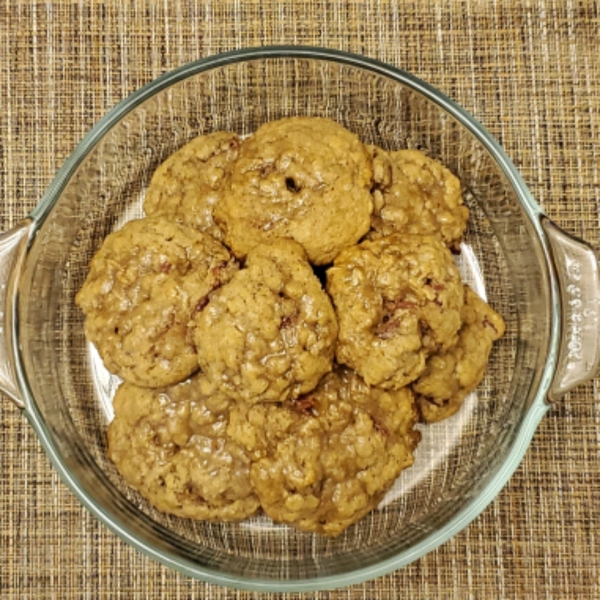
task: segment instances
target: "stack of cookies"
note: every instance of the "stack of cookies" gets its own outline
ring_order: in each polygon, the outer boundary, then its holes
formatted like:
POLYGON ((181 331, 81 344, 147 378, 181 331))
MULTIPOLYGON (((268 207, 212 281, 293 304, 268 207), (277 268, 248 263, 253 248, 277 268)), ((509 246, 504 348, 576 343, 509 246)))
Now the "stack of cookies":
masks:
POLYGON ((123 380, 114 399, 115 417, 108 430, 108 453, 125 480, 161 510, 187 518, 228 521, 246 519, 261 508, 272 520, 333 537, 376 507, 402 470, 410 466, 421 434, 414 428, 417 421, 434 422, 453 415, 482 379, 493 343, 504 331, 503 319, 462 281, 452 254, 459 252, 468 217, 458 179, 441 164, 414 150, 387 151, 365 144, 343 126, 324 118, 295 117, 267 123, 242 142, 234 133, 219 132, 196 138, 170 157, 155 171, 144 201, 145 218, 131 221, 107 238, 91 262, 89 275, 76 300, 85 314, 85 332, 109 370, 123 380))

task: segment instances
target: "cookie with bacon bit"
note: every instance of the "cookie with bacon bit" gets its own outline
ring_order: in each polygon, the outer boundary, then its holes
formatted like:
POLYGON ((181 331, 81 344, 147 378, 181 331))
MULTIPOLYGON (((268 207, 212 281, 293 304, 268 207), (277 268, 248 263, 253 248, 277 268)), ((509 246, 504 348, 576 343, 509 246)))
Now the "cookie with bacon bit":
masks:
POLYGON ((327 289, 333 301, 339 325, 339 333, 336 354, 337 361, 354 369, 371 385, 398 389, 414 381, 424 370, 428 356, 436 352, 443 352, 455 344, 461 323, 460 316, 464 296, 460 276, 451 253, 441 240, 433 236, 405 235, 394 234, 344 250, 334 261, 334 266, 327 271, 327 289))
POLYGON ((145 197, 144 210, 147 216, 163 216, 171 220, 206 232, 216 239, 222 241, 223 235, 213 218, 213 212, 223 193, 223 182, 229 170, 237 158, 241 142, 236 134, 222 131, 196 137, 166 159, 157 169, 153 175, 145 197))
POLYGON ((207 379, 214 387, 241 401, 252 403, 261 402, 278 402, 295 398, 314 389, 322 376, 331 370, 337 332, 337 323, 332 305, 309 264, 305 252, 299 244, 291 240, 280 239, 256 247, 248 254, 245 267, 236 273, 228 284, 216 291, 208 305, 195 318, 195 340, 199 364, 207 379))
POLYGON ((462 324, 458 337, 457 343, 445 352, 437 353, 429 357, 425 370, 412 386, 417 396, 417 402, 423 420, 432 423, 448 418, 458 411, 467 395, 477 387, 483 378, 493 343, 504 334, 505 324, 501 316, 497 313, 469 287, 464 285, 465 300, 461 313, 462 324))
POLYGON ((314 391, 293 401, 280 404, 258 404, 251 407, 238 406, 232 410, 228 432, 232 439, 244 447, 252 458, 251 479, 264 511, 275 521, 288 524, 302 530, 336 536, 376 507, 401 472, 413 464, 413 451, 420 439, 420 433, 413 429, 418 417, 412 392, 407 387, 400 390, 384 390, 370 387, 354 372, 342 367, 326 375, 314 391))
POLYGON ((127 381, 143 387, 158 387, 181 382, 199 368, 192 333, 188 326, 194 314, 205 306, 211 293, 231 278, 238 266, 226 248, 207 234, 158 217, 129 221, 119 230, 107 236, 91 262, 88 276, 75 300, 85 315, 85 335, 96 347, 107 369, 127 381))
POLYGON ((469 212, 463 201, 460 182, 445 166, 417 150, 403 150, 387 152, 375 146, 368 146, 373 158, 374 178, 374 206, 369 237, 373 239, 396 232, 402 233, 439 236, 449 248, 456 252, 459 251, 461 239, 466 228, 469 212))
POLYGON ((303 246, 311 263, 318 265, 330 263, 340 250, 356 243, 369 229, 372 204, 370 189, 372 180, 371 159, 365 147, 356 135, 330 119, 315 117, 290 117, 266 123, 242 143, 238 159, 234 164, 227 182, 227 192, 215 208, 215 218, 224 231, 226 242, 237 257, 242 258, 256 245, 277 238, 292 238, 303 246))

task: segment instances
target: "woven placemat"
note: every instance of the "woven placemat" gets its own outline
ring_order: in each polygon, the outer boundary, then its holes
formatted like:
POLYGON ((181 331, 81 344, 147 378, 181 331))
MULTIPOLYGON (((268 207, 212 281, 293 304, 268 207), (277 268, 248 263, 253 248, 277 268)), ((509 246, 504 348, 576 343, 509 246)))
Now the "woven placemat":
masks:
MULTIPOLYGON (((164 2, 30 1, 3 0, 0 5, 0 229, 8 229, 35 206, 57 170, 83 135, 111 106, 158 75, 187 61, 233 48, 278 43, 302 43, 344 49, 380 59, 415 73, 456 99, 492 131, 521 170, 534 195, 560 226, 596 244, 600 243, 600 8, 592 0, 488 0, 387 2, 379 0, 345 2, 320 0, 227 2, 186 0, 164 2)), ((364 584, 310 596, 335 599, 438 598, 600 598, 600 394, 598 378, 563 398, 543 421, 520 468, 500 495, 474 523, 438 550, 395 573, 364 584)), ((264 597, 193 581, 150 561, 120 541, 81 507, 51 468, 33 432, 18 409, 4 397, 0 401, 0 594, 2 598, 190 598, 215 599, 264 597)))

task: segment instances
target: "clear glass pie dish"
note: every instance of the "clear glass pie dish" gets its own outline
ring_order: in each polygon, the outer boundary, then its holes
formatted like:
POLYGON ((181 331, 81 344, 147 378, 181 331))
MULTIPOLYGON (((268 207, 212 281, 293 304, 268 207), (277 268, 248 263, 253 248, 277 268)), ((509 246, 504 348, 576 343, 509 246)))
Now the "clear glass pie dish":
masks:
POLYGON ((237 51, 200 60, 160 77, 116 106, 86 136, 62 168, 35 210, 22 224, 0 237, 1 296, 3 337, 0 343, 0 388, 22 408, 58 472, 84 505, 123 539, 151 557, 185 573, 218 584, 256 590, 301 591, 349 585, 400 568, 445 542, 483 511, 517 467, 549 403, 596 373, 600 362, 600 279, 596 254, 589 245, 566 234, 544 216, 517 171, 495 140, 465 111, 441 93, 407 73, 370 59, 330 50, 299 47, 267 47, 237 51), (334 540, 297 531, 258 516, 240 523, 219 524, 182 519, 160 513, 125 484, 106 455, 106 430, 112 416, 111 401, 117 384, 83 336, 83 316, 73 301, 86 276, 89 260, 107 234, 141 213, 141 203, 152 173, 166 157, 197 135, 225 129, 246 136, 264 122, 292 115, 326 116, 335 119, 365 141, 388 149, 417 148, 442 161, 460 178, 472 217, 457 261, 464 279, 506 319, 506 335, 495 345, 484 381, 452 419, 420 428, 423 436, 413 467, 404 472, 378 508, 334 540))

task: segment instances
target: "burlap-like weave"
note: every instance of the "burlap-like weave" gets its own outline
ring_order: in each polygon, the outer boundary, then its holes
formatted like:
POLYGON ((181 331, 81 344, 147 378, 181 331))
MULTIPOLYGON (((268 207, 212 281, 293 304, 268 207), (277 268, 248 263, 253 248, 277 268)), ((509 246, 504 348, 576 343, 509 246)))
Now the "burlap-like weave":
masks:
MULTIPOLYGON (((4 0, 0 5, 0 229, 7 230, 34 207, 57 170, 86 131, 116 102, 162 73, 191 60, 233 48, 278 43, 301 43, 344 49, 380 59, 415 73, 457 100, 493 132, 521 170, 534 195, 557 224, 598 245, 600 239, 600 6, 591 0, 488 0, 388 2, 375 0, 349 2, 312 0, 258 1, 47 1, 4 0)), ((573 391, 553 408, 541 425, 523 463, 501 494, 471 526, 433 553, 402 570, 368 583, 309 597, 338 599, 431 598, 600 598, 600 392, 598 379, 573 391)), ((200 598, 204 599, 255 598, 261 595, 228 590, 191 580, 146 559, 110 533, 81 507, 51 468, 33 432, 18 409, 4 397, 0 402, 0 585, 1 598, 200 598)))

